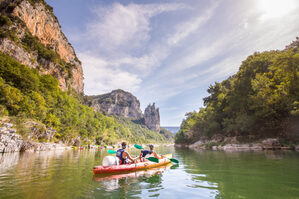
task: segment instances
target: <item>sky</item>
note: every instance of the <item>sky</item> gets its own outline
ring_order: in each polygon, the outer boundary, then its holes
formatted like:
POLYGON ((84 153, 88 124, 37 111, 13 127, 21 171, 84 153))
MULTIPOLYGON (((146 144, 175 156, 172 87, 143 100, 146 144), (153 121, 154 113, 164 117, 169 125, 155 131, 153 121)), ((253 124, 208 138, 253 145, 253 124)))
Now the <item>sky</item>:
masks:
POLYGON ((179 126, 187 112, 198 111, 203 105, 203 98, 208 96, 207 90, 210 85, 225 79, 237 72, 243 60, 255 52, 282 49, 294 40, 299 34, 299 0, 293 0, 162 0, 45 0, 48 4, 52 6, 64 33, 74 48, 78 57, 82 63, 84 78, 84 91, 86 95, 97 95, 107 93, 119 88, 130 92, 139 99, 143 111, 148 104, 155 102, 160 111, 161 126, 179 126))

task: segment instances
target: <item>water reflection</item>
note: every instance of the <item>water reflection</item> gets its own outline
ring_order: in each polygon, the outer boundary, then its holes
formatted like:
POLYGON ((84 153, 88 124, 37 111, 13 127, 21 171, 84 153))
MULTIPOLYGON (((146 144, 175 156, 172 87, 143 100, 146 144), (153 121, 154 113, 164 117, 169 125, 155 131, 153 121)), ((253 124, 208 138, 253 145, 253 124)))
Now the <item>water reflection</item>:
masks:
POLYGON ((185 150, 177 149, 177 153, 181 156, 184 163, 184 171, 191 175, 192 184, 188 184, 188 187, 198 188, 213 189, 217 192, 216 198, 291 198, 299 195, 299 174, 298 153, 294 152, 276 151, 246 152, 226 152, 204 151, 196 152, 189 150, 185 150))
MULTIPOLYGON (((157 153, 173 153, 175 158, 180 161, 180 165, 170 165, 149 170, 113 175, 93 175, 92 168, 96 165, 100 165, 104 156, 109 154, 105 151, 58 151, 31 153, 14 153, 0 154, 0 198, 64 198, 149 198, 153 197, 174 199, 179 198, 298 198, 299 192, 299 153, 270 151, 260 152, 232 152, 206 151, 196 152, 184 149, 163 148, 157 153)), ((132 149, 131 154, 136 155, 141 151, 132 149)))
POLYGON ((106 191, 110 191, 120 189, 123 191, 121 192, 127 192, 125 189, 129 187, 133 184, 135 183, 139 183, 140 188, 145 189, 151 189, 150 191, 155 192, 153 191, 162 189, 161 182, 162 182, 161 177, 163 172, 166 170, 171 168, 172 164, 170 162, 170 164, 156 168, 154 168, 147 170, 141 170, 133 172, 108 175, 106 174, 99 175, 95 175, 93 176, 93 180, 99 183, 99 187, 103 187, 106 191))
POLYGON ((13 168, 17 165, 19 158, 20 154, 18 153, 0 153, 0 176, 1 174, 6 172, 12 168, 13 168))

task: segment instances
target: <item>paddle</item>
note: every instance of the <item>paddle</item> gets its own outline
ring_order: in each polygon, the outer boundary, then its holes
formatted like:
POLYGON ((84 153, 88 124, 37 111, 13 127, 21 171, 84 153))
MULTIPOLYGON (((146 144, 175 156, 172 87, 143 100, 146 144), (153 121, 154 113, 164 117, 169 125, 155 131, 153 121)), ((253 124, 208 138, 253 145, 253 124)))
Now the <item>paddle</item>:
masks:
POLYGON ((177 164, 175 164, 171 166, 170 169, 175 169, 179 167, 179 165, 177 164))
POLYGON ((145 159, 149 159, 147 160, 154 162, 159 163, 159 159, 154 157, 150 157, 145 159))
POLYGON ((110 150, 106 151, 110 154, 116 154, 118 152, 116 151, 108 149, 110 150))
MULTIPOLYGON (((149 157, 151 158, 146 158, 149 160, 157 163, 160 161, 158 159, 154 157, 149 157)), ((179 161, 177 159, 171 158, 166 158, 168 159, 172 162, 177 163, 178 165, 179 161)), ((138 149, 143 149, 143 147, 139 145, 135 144, 134 147, 138 149)))
POLYGON ((134 147, 138 149, 143 149, 143 147, 139 145, 135 144, 134 147))

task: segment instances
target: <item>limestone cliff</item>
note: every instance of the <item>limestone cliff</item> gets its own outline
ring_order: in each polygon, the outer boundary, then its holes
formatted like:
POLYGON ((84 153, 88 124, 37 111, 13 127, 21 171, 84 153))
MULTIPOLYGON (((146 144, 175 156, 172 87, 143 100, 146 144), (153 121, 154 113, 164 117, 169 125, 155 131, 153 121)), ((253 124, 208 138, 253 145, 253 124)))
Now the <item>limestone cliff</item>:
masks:
POLYGON ((143 116, 142 112, 140 108, 140 103, 135 96, 128 92, 118 89, 106 94, 94 96, 90 96, 91 100, 90 99, 89 105, 94 108, 95 111, 100 111, 110 115, 116 115, 125 117, 130 118, 141 119, 143 116))
POLYGON ((154 103, 146 108, 143 114, 140 108, 140 103, 136 97, 130 93, 119 89, 106 94, 94 96, 88 96, 86 103, 90 106, 96 111, 102 112, 108 115, 113 115, 120 116, 133 119, 138 119, 140 123, 145 125, 151 130, 158 132, 160 131, 160 121, 159 108, 156 108, 154 103))
POLYGON ((83 93, 83 73, 81 63, 76 56, 75 51, 62 32, 58 20, 54 15, 51 7, 44 2, 44 0, 0 0, 0 10, 1 14, 0 23, 1 27, 0 32, 0 51, 9 55, 21 63, 30 67, 38 69, 41 74, 49 74, 55 77, 59 80, 59 85, 62 90, 68 90, 70 87, 79 93, 83 93))
POLYGON ((155 107, 155 103, 151 104, 153 105, 149 104, 145 110, 144 114, 144 118, 145 124, 148 128, 154 131, 160 132, 160 121, 159 108, 157 108, 155 107))

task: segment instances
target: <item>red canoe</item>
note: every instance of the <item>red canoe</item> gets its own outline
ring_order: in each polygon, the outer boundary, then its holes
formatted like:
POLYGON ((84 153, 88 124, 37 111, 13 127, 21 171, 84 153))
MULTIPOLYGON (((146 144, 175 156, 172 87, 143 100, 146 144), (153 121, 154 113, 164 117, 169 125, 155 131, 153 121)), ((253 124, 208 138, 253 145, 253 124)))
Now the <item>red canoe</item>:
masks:
POLYGON ((139 170, 132 172, 126 172, 109 174, 95 175, 93 176, 93 180, 98 182, 105 181, 117 180, 119 179, 126 178, 130 179, 140 177, 150 177, 159 173, 161 173, 165 170, 170 168, 172 164, 170 163, 159 167, 153 168, 146 170, 139 170))
POLYGON ((152 161, 134 163, 130 164, 117 165, 109 166, 95 166, 93 169, 93 173, 95 174, 112 173, 123 172, 134 171, 139 170, 152 168, 161 166, 170 163, 170 161, 168 158, 172 158, 172 154, 169 154, 164 156, 164 157, 168 157, 167 158, 159 159, 159 163, 151 162, 152 161))

